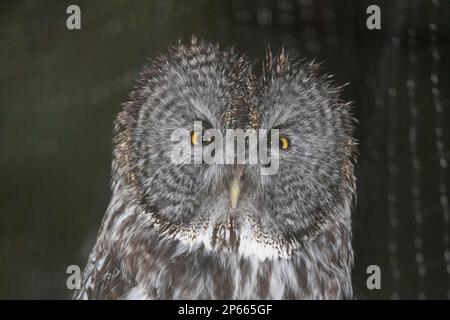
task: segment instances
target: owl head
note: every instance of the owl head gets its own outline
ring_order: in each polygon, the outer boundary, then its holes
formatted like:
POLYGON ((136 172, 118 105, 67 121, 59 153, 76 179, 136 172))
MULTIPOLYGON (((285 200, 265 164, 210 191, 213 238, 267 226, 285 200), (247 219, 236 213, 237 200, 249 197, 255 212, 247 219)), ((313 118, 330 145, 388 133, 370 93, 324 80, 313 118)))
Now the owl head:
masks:
POLYGON ((173 234, 182 233, 202 237, 210 225, 214 231, 211 241, 218 238, 222 226, 237 238, 244 230, 252 230, 258 241, 271 241, 286 247, 295 247, 331 225, 346 225, 349 219, 347 207, 351 201, 354 189, 353 162, 355 143, 353 136, 353 119, 348 105, 339 99, 340 89, 333 84, 329 76, 319 76, 317 65, 288 57, 283 52, 273 57, 269 50, 262 64, 262 74, 257 76, 248 58, 235 53, 233 49, 220 49, 217 45, 194 41, 187 45, 180 44, 169 49, 167 54, 159 56, 143 69, 138 84, 117 120, 115 130, 114 187, 126 189, 134 204, 173 234), (223 133, 228 129, 277 130, 276 152, 279 161, 277 173, 263 176, 260 168, 269 164, 243 162, 238 164, 174 162, 172 158, 174 143, 171 138, 175 130, 183 130, 191 136, 183 142, 192 152, 192 156, 214 152, 206 133, 209 128, 223 133), (194 129, 194 123, 201 123, 202 133, 194 129))

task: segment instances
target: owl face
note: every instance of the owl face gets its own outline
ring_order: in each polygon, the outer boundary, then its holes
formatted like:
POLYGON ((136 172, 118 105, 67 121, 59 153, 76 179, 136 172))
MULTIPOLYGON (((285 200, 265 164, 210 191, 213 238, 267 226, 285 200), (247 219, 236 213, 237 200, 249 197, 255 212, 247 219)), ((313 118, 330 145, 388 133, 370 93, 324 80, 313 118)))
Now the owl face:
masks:
POLYGON ((216 46, 204 43, 187 46, 181 45, 170 49, 168 54, 155 60, 143 71, 139 86, 132 94, 132 102, 126 104, 123 116, 127 118, 126 128, 129 157, 132 180, 139 193, 139 202, 160 219, 176 225, 202 232, 197 226, 203 224, 217 224, 232 219, 235 228, 246 221, 263 234, 267 233, 287 241, 299 241, 312 235, 323 226, 339 218, 340 208, 353 192, 353 166, 352 161, 354 144, 352 119, 348 106, 339 101, 339 91, 327 78, 317 75, 317 66, 288 59, 284 54, 274 57, 269 53, 263 64, 263 76, 256 77, 249 61, 230 50, 221 50, 216 46), (280 140, 278 145, 279 169, 274 175, 261 175, 261 164, 212 164, 174 163, 172 157, 173 143, 170 138, 174 131, 182 129, 193 134, 187 142, 194 154, 211 152, 210 145, 195 143, 204 136, 194 134, 194 121, 200 121, 203 129, 215 129, 223 132, 227 129, 278 129, 280 140))

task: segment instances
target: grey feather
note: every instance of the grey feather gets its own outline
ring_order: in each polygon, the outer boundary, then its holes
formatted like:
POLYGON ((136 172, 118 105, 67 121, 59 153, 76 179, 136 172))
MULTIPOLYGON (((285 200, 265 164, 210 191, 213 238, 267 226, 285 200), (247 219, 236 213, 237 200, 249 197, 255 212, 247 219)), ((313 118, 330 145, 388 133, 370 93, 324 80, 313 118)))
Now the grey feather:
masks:
POLYGON ((117 118, 114 134, 112 197, 83 275, 82 288, 74 294, 77 299, 337 299, 352 297, 351 274, 353 263, 351 209, 355 188, 354 170, 356 141, 353 137, 353 120, 349 104, 340 101, 340 89, 326 77, 319 75, 317 65, 288 57, 283 53, 274 57, 269 51, 263 65, 263 76, 257 79, 247 58, 236 54, 232 49, 221 49, 215 45, 194 41, 189 45, 179 44, 157 58, 143 70, 137 87, 117 118), (258 175, 259 165, 246 165, 239 207, 231 209, 228 201, 228 187, 236 169, 233 165, 175 165, 170 160, 170 137, 173 130, 181 128, 191 130, 194 121, 199 119, 212 128, 279 128, 281 134, 288 137, 291 147, 281 154, 279 172, 271 176, 258 175))

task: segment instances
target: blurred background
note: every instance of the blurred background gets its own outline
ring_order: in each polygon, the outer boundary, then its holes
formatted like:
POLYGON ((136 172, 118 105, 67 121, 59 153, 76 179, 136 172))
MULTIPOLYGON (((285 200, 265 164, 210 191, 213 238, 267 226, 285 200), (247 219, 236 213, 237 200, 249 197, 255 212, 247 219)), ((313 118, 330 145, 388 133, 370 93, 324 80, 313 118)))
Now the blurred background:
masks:
POLYGON ((138 72, 147 59, 178 41, 188 42, 193 34, 222 46, 235 46, 238 51, 256 59, 262 58, 268 45, 277 52, 283 44, 289 54, 323 61, 323 72, 336 74, 338 83, 349 83, 344 92, 344 99, 354 101, 354 112, 358 120, 359 162, 357 167, 358 197, 354 213, 354 243, 356 258, 353 279, 356 296, 360 299, 450 299, 449 203, 450 175, 448 165, 450 154, 450 1, 444 0, 344 0, 220 1, 216 0, 36 1, 3 1, 0 5, 0 299, 52 298, 67 299, 73 294, 66 287, 66 266, 76 264, 83 268, 110 197, 111 136, 113 119, 127 99, 138 72), (81 30, 70 31, 66 27, 66 9, 71 3, 81 7, 81 30), (381 7, 381 30, 368 30, 366 9, 371 3, 381 7), (366 268, 374 264, 381 267, 381 290, 368 290, 366 268))

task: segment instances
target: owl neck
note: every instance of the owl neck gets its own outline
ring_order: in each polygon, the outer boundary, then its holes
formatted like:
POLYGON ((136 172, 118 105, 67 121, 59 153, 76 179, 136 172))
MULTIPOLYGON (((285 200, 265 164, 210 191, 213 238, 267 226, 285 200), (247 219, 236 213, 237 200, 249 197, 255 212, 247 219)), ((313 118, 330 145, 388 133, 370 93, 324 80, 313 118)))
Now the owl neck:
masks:
POLYGON ((288 299, 316 299, 351 298, 351 270, 353 263, 350 228, 346 225, 333 225, 322 231, 314 238, 306 240, 294 250, 288 251, 280 241, 275 241, 270 237, 256 234, 250 223, 227 221, 222 224, 211 226, 205 223, 190 227, 190 232, 167 224, 123 196, 113 197, 104 221, 100 237, 107 245, 98 250, 120 262, 121 274, 130 285, 124 287, 123 297, 139 291, 143 298, 184 299, 288 299), (142 284, 137 288, 130 284, 134 283, 142 284))

